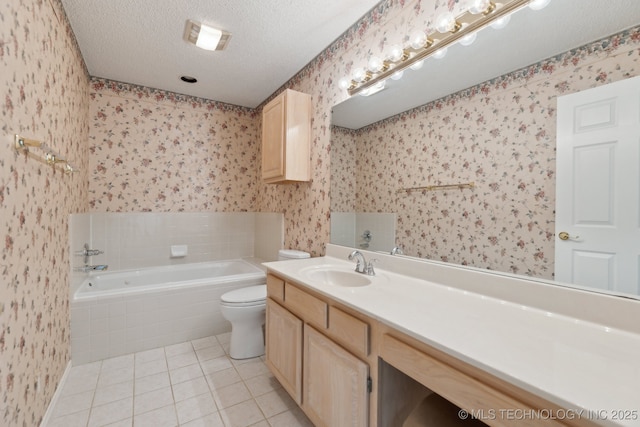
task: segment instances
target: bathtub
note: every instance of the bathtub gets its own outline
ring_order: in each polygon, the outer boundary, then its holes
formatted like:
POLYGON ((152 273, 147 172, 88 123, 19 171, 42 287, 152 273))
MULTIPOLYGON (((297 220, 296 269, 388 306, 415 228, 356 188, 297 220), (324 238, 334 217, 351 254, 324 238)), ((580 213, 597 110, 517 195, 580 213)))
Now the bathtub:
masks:
POLYGON ((230 331, 230 324, 221 315, 219 305, 220 295, 237 288, 265 283, 265 272, 259 267, 245 260, 238 259, 202 263, 198 263, 123 271, 91 273, 74 294, 71 304, 71 341, 72 361, 75 365, 178 343, 230 331))

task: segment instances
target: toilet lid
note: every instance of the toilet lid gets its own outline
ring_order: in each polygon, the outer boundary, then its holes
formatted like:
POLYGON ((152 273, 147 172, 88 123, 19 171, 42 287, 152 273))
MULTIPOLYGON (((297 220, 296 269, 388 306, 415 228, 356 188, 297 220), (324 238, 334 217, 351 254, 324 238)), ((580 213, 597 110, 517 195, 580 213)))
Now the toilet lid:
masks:
POLYGON ((267 300, 266 299, 267 294, 266 285, 261 285, 246 287, 234 290, 226 293, 221 296, 221 301, 227 303, 241 303, 261 301, 267 300))

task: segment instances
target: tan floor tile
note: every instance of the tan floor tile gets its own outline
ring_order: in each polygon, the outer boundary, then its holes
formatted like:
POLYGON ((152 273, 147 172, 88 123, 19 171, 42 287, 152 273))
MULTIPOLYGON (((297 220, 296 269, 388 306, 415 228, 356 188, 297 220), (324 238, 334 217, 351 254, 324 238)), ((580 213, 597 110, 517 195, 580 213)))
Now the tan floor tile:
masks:
POLYGON ((254 400, 248 400, 237 405, 220 410, 221 417, 227 427, 246 427, 264 420, 264 416, 257 405, 254 400))

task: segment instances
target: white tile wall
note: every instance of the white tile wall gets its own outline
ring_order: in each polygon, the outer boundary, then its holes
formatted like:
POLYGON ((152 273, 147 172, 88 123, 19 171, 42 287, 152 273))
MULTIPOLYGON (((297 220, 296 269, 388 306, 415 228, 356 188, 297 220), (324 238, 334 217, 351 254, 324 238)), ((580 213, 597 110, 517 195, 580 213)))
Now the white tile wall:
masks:
POLYGON ((362 237, 366 229, 371 232, 368 250, 373 251, 390 251, 395 245, 395 233, 396 213, 356 213, 356 227, 355 232, 356 246, 364 242, 362 237))
MULTIPOLYGON (((247 212, 225 213, 146 213, 101 213, 71 215, 71 237, 70 247, 72 252, 80 250, 85 242, 89 243, 92 249, 102 249, 104 254, 91 257, 90 264, 108 264, 110 271, 141 268, 156 266, 202 262, 234 258, 257 257, 265 261, 277 260, 277 251, 282 247, 284 239, 284 224, 283 215, 279 213, 251 213, 247 212), (173 259, 170 254, 170 245, 188 245, 188 256, 173 259)), ((73 256, 72 267, 82 266, 83 261, 82 257, 73 256)), ((84 276, 77 273, 72 292, 74 292, 84 276)))
POLYGON ((353 247, 361 247, 364 249, 375 251, 390 251, 395 245, 395 236, 396 214, 392 213, 364 213, 342 212, 331 212, 331 243, 344 246, 353 247), (366 229, 370 231, 372 238, 368 243, 368 247, 360 246, 367 243, 362 237, 366 229))

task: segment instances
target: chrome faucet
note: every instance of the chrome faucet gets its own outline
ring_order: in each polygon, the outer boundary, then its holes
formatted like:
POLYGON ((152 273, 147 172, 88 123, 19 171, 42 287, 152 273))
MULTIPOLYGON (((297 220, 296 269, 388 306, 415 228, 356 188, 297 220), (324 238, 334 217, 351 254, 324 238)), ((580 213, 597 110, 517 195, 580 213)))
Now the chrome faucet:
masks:
POLYGON ((84 262, 85 266, 88 264, 90 256, 94 256, 99 255, 104 253, 104 251, 96 249, 89 249, 89 244, 85 243, 82 250, 74 252, 76 256, 83 256, 84 258, 84 262))
POLYGON ((390 252, 391 255, 397 255, 395 254, 402 255, 404 254, 402 248, 398 246, 394 246, 390 252))
POLYGON ((348 257, 349 260, 356 260, 356 265, 355 270, 356 272, 373 276, 375 274, 374 267, 374 263, 378 260, 373 259, 367 264, 365 257, 360 251, 355 250, 350 253, 348 257))
POLYGON ((76 267, 75 266, 74 271, 87 273, 91 271, 104 271, 108 269, 108 265, 85 265, 81 267, 76 267))

